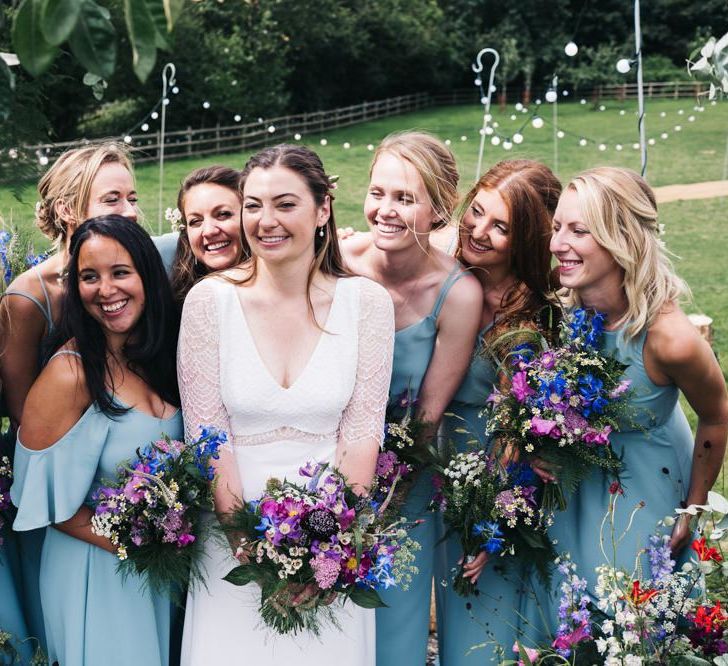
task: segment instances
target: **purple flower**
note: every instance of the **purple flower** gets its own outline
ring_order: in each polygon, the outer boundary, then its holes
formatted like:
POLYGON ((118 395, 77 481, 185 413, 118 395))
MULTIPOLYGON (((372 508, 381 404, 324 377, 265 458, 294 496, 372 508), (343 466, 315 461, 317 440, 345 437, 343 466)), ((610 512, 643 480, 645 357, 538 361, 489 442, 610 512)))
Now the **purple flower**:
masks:
POLYGON ((532 417, 531 422, 531 426, 530 433, 540 436, 547 436, 558 440, 561 436, 561 432, 555 420, 545 419, 538 417, 532 417))
POLYGON ((619 383, 620 384, 609 393, 609 397, 613 399, 621 395, 629 389, 631 385, 631 380, 624 380, 619 383))
POLYGON ((609 445, 609 436, 612 430, 611 426, 607 425, 600 431, 592 428, 588 428, 583 437, 583 441, 588 444, 595 445, 609 445))
POLYGON ((535 393, 533 389, 528 385, 527 378, 527 374, 524 370, 514 374, 512 380, 511 391, 518 401, 522 404, 527 398, 535 393))
POLYGON ((193 535, 188 533, 183 534, 178 537, 177 542, 178 547, 184 547, 194 542, 197 538, 193 535))

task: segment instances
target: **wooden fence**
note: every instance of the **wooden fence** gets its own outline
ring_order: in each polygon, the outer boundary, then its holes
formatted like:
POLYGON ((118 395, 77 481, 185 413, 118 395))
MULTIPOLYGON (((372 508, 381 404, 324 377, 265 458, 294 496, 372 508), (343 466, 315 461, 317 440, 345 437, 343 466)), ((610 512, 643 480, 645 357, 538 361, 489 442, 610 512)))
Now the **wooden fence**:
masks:
MULTIPOLYGON (((214 127, 166 132, 165 160, 245 151, 292 139, 298 134, 302 136, 319 135, 328 131, 377 119, 411 112, 435 106, 479 104, 479 92, 474 87, 433 94, 423 92, 322 111, 277 117, 254 123, 227 125, 218 124, 214 127)), ((645 83, 645 93, 648 98, 667 98, 694 97, 708 89, 705 85, 693 82, 678 82, 658 83, 645 83)), ((131 134, 129 147, 136 163, 158 161, 161 141, 160 132, 131 134)), ((597 86, 588 96, 578 91, 573 96, 586 96, 593 101, 608 98, 622 100, 636 98, 636 84, 597 86)), ((34 145, 23 148, 24 152, 46 156, 50 164, 65 150, 81 145, 100 142, 105 139, 96 139, 34 145)), ((523 101, 523 92, 515 87, 507 96, 510 102, 523 101)))

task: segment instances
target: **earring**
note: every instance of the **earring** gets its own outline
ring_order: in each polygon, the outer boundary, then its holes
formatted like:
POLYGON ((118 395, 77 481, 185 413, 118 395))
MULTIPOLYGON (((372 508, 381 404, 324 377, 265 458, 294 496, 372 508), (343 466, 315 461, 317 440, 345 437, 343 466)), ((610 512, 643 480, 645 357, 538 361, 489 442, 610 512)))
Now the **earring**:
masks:
POLYGON ((319 228, 319 236, 323 238, 324 236, 324 227, 322 226, 320 227, 319 228))

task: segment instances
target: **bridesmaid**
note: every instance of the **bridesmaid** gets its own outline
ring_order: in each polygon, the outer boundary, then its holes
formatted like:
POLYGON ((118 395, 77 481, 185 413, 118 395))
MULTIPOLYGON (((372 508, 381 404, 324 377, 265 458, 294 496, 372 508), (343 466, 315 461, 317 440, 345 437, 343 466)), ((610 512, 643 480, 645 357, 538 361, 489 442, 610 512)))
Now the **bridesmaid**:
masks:
MULTIPOLYGON (((607 314, 605 348, 628 366, 624 376, 632 382, 634 415, 611 440, 618 456, 624 456, 623 495, 616 498, 615 533, 621 536, 636 505, 644 502, 628 532, 616 547, 616 563, 632 569, 636 554, 660 520, 685 504, 704 504, 722 466, 728 432, 728 399, 722 371, 708 343, 700 337, 677 303, 689 289, 675 273, 661 239, 655 196, 646 182, 632 170, 604 166, 584 172, 573 179, 562 194, 554 219, 551 250, 559 263, 560 278, 570 304, 591 308, 607 314), (681 391, 698 416, 697 430, 694 438, 678 400, 681 391)), ((551 533, 563 551, 569 551, 591 594, 596 582, 595 567, 604 562, 599 546, 600 526, 609 504, 609 480, 596 470, 572 497, 566 510, 557 515, 551 533)), ((685 513, 674 524, 669 544, 678 560, 693 536, 685 513)), ((557 594, 545 603, 553 631, 557 624, 557 594)), ((611 533, 603 536, 611 553, 611 533)))
MULTIPOLYGON (((417 416, 437 427, 467 368, 481 319, 482 293, 475 278, 463 272, 457 260, 428 244, 431 230, 442 226, 450 220, 456 201, 458 176, 454 158, 441 142, 427 133, 407 132, 386 137, 375 153, 364 210, 371 233, 355 235, 342 244, 348 267, 355 273, 376 280, 388 290, 394 302, 396 327, 392 379, 389 392, 390 406, 396 406, 404 396, 417 401, 417 416)), ((414 537, 421 545, 416 564, 419 570, 408 590, 386 590, 381 596, 389 608, 377 609, 377 666, 423 665, 426 659, 437 523, 435 515, 426 510, 432 496, 431 478, 422 474, 410 492, 404 510, 409 517, 423 520, 414 537)))
MULTIPOLYGON (((541 318, 549 304, 552 291, 549 240, 552 219, 561 189, 560 183, 547 166, 531 160, 506 160, 497 164, 481 177, 464 199, 455 254, 481 283, 483 308, 478 339, 468 370, 445 414, 442 425, 442 437, 462 452, 470 446, 488 447, 485 418, 480 415, 499 377, 495 363, 482 355, 491 343, 509 329, 541 327, 541 318)), ((496 644, 512 646, 517 636, 522 593, 521 572, 498 562, 489 562, 485 551, 465 566, 466 575, 479 584, 477 596, 462 598, 447 584, 463 555, 457 536, 452 535, 438 549, 436 567, 439 653, 441 663, 450 666, 490 661, 498 658, 496 644), (470 648, 487 641, 486 648, 469 652, 470 648)))
MULTIPOLYGON (((40 371, 44 344, 54 331, 60 315, 63 284, 70 240, 74 230, 84 219, 105 214, 119 214, 136 221, 138 215, 136 190, 132 173, 132 165, 126 150, 118 144, 108 143, 66 151, 41 179, 38 186, 40 200, 36 205, 36 223, 45 236, 53 242, 56 252, 45 261, 17 277, 11 284, 0 302, 0 378, 3 389, 3 410, 10 419, 12 438, 18 426, 27 394, 40 371)), ((43 642, 43 625, 37 581, 42 540, 42 531, 17 534, 22 581, 18 581, 19 588, 23 590, 23 604, 29 631, 43 642)))
POLYGON ((21 531, 47 527, 40 566, 40 588, 49 659, 65 666, 103 664, 164 666, 169 663, 171 603, 163 596, 151 597, 136 576, 123 577, 117 573, 115 548, 108 539, 91 532, 89 500, 100 480, 114 478, 117 464, 135 455, 135 449, 166 434, 175 439, 183 436, 175 369, 175 350, 178 327, 176 310, 159 254, 143 228, 118 214, 90 219, 77 229, 70 240, 67 288, 57 340, 64 342, 51 358, 27 396, 15 452, 15 480, 10 494, 18 510, 13 529, 21 531))
POLYGON ((174 296, 180 308, 188 292, 195 283, 210 272, 230 268, 240 263, 243 256, 241 220, 242 196, 239 185, 240 171, 222 166, 212 166, 198 169, 190 173, 182 183, 178 196, 177 208, 181 215, 176 254, 172 267, 171 279, 174 296))

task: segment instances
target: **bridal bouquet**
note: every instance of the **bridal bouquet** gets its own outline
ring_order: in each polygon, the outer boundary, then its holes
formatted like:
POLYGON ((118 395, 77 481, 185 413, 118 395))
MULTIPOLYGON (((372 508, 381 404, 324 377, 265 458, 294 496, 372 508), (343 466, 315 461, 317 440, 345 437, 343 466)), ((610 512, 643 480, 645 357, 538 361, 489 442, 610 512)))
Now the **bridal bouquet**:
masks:
POLYGON ((626 366, 610 356, 602 354, 599 349, 603 332, 604 316, 599 313, 588 314, 584 309, 575 309, 562 322, 561 346, 552 349, 543 338, 535 345, 520 345, 508 354, 512 366, 506 370, 511 380, 507 390, 496 390, 488 399, 488 434, 495 436, 500 447, 518 452, 522 457, 535 456, 557 469, 558 483, 545 486, 542 503, 546 510, 565 509, 567 497, 595 466, 617 476, 623 464, 610 446, 610 433, 617 428, 618 419, 626 413, 629 382, 621 379, 626 366))
POLYGON ((13 475, 11 463, 7 455, 0 457, 0 547, 3 544, 2 531, 6 523, 11 522, 8 513, 11 508, 10 489, 12 482, 13 475))
POLYGON ((300 475, 309 479, 305 486, 270 478, 262 499, 248 503, 234 511, 223 529, 240 539, 237 556, 241 563, 224 578, 237 586, 255 582, 261 586, 260 614, 265 624, 282 634, 306 630, 318 635, 322 620, 336 621, 330 605, 337 596, 366 608, 375 608, 383 605, 377 590, 399 585, 405 589, 415 571, 413 552, 420 547, 407 536, 407 526, 401 519, 388 523, 382 505, 355 494, 338 471, 325 464, 309 463, 299 470, 300 475))
MULTIPOLYGON (((514 649, 526 666, 533 664, 594 664, 638 666, 652 664, 707 666, 728 664, 728 614, 718 598, 710 598, 705 580, 717 577, 724 582, 728 567, 724 559, 720 541, 728 528, 728 500, 711 491, 708 505, 683 510, 694 514, 702 510, 698 528, 699 537, 692 542, 690 561, 677 568, 671 554, 668 535, 659 532, 650 536, 647 547, 637 554, 634 568, 630 571, 607 562, 597 568, 598 578, 594 598, 586 592, 587 582, 576 574, 577 565, 566 556, 557 561, 559 571, 564 575, 559 606, 559 627, 552 643, 529 649, 517 643, 514 649), (643 552, 648 556, 649 568, 639 560, 643 552)), ((671 517, 661 520, 661 527, 671 527, 675 520, 671 517)), ((619 495, 615 492, 610 502, 610 514, 619 495)), ((725 598, 726 583, 720 582, 720 596, 725 598)))
POLYGON ((189 581, 198 581, 202 578, 198 563, 200 553, 201 531, 200 513, 204 510, 211 511, 213 506, 211 481, 215 480, 211 460, 219 457, 218 449, 227 439, 226 434, 211 428, 201 428, 201 436, 195 441, 187 443, 165 437, 137 451, 137 459, 118 466, 118 477, 114 482, 98 487, 93 496, 95 507, 91 523, 94 534, 109 538, 116 547, 120 572, 140 574, 154 591, 183 590, 189 581))
MULTIPOLYGON (((430 508, 441 511, 449 533, 453 531, 459 533, 465 559, 476 555, 483 550, 491 556, 517 555, 521 560, 535 562, 541 576, 546 580, 549 574, 548 565, 556 555, 546 532, 551 517, 538 508, 536 477, 527 464, 510 463, 505 467, 481 450, 455 454, 441 475, 437 475, 435 481, 438 492, 430 508)), ((462 596, 467 596, 474 592, 476 586, 463 576, 462 564, 454 579, 453 589, 462 596)))

